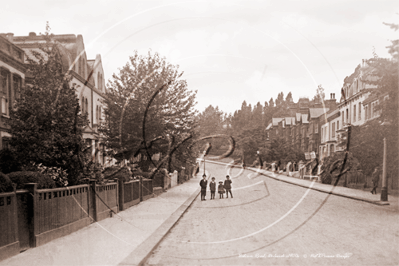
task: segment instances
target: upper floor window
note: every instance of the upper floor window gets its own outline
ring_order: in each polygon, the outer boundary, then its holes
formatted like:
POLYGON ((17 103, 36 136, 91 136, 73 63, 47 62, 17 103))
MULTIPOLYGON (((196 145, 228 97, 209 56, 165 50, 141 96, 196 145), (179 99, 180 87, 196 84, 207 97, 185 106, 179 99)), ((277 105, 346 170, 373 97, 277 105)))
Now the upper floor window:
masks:
POLYGON ((343 125, 345 121, 344 120, 344 112, 342 112, 342 123, 343 125))
POLYGON ((339 128, 339 121, 337 121, 337 131, 339 128))
POLYGON ((371 119, 374 115, 374 103, 372 103, 371 106, 371 117, 370 115, 371 119))
POLYGON ((88 99, 86 97, 85 102, 85 112, 88 113, 89 111, 88 103, 88 99))
POLYGON ((361 118, 361 103, 359 103, 359 107, 358 110, 359 108, 358 113, 358 119, 360 122, 361 118))
POLYGON ((314 132, 317 133, 318 133, 318 123, 315 123, 314 126, 314 132))
POLYGON ((356 105, 354 105, 353 108, 353 122, 356 122, 356 105))
POLYGON ((99 106, 96 106, 96 120, 98 124, 99 121, 99 106))
POLYGON ((346 111, 346 123, 349 123, 349 112, 347 108, 346 111))
POLYGON ((1 110, 1 114, 6 115, 8 115, 9 107, 9 72, 5 71, 6 70, 1 70, 0 75, 0 98, 1 110))
POLYGON ((331 134, 334 139, 335 135, 335 122, 332 123, 331 134))

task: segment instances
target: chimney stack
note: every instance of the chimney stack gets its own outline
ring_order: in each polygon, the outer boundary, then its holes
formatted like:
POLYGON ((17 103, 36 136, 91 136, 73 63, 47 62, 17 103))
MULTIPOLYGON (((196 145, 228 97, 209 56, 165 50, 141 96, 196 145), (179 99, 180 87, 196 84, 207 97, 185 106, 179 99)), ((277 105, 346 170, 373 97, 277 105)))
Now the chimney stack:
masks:
POLYGON ((29 32, 29 37, 36 37, 36 33, 34 32, 29 32))
POLYGON ((13 38, 14 34, 12 33, 7 33, 6 35, 7 39, 11 42, 13 42, 13 38))

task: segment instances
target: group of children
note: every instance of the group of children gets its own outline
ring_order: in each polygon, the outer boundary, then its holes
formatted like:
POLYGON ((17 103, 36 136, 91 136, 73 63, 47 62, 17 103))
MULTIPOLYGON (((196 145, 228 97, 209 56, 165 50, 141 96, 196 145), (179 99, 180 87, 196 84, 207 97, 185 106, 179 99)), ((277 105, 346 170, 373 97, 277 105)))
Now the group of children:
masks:
MULTIPOLYGON (((230 179, 229 175, 226 175, 226 179, 224 182, 219 180, 218 191, 220 198, 224 198, 224 193, 226 193, 226 197, 228 198, 228 193, 230 193, 232 199, 233 197, 231 190, 231 186, 232 182, 230 179)), ((201 201, 205 199, 206 195, 207 183, 208 183, 205 173, 202 177, 204 178, 200 181, 201 191, 201 201)), ((216 186, 215 177, 212 177, 211 181, 209 184, 210 189, 211 193, 211 200, 215 198, 216 186)))

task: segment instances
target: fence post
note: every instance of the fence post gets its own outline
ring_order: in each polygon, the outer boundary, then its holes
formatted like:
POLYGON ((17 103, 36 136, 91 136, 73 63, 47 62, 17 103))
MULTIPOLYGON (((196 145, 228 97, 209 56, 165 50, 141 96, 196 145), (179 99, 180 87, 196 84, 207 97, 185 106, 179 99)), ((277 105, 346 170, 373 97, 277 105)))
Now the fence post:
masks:
POLYGON ((165 192, 168 188, 168 175, 164 173, 163 178, 163 189, 165 192))
POLYGON ((144 201, 143 200, 143 190, 142 185, 143 187, 143 178, 141 175, 139 178, 139 188, 140 202, 144 201))
MULTIPOLYGON (((116 200, 115 198, 117 207, 116 210, 116 212, 120 212, 120 208, 119 210, 120 205, 119 202, 120 204, 119 197, 120 199, 119 194, 119 179, 114 180, 116 183, 116 194, 115 192, 116 200)), ((122 186, 121 186, 123 190, 123 179, 122 181, 122 186)), ((123 200, 124 200, 122 197, 122 208, 123 206, 123 200)), ((113 213, 111 211, 111 217, 113 217, 113 213)))
POLYGON ((123 178, 125 177, 121 176, 120 176, 118 180, 118 188, 119 194, 118 192, 119 202, 119 211, 123 211, 124 209, 124 182, 123 178))
POLYGON ((91 199, 93 207, 93 212, 92 217, 96 223, 98 221, 97 212, 96 190, 96 181, 90 181, 90 185, 91 191, 90 190, 91 199))
POLYGON ((13 206, 13 210, 15 226, 15 231, 16 241, 19 241, 18 221, 18 213, 17 196, 16 189, 17 185, 14 183, 11 185, 13 186, 14 198, 12 201, 13 206))
POLYGON ((29 243, 30 247, 36 247, 36 235, 38 235, 37 210, 37 183, 27 183, 26 185, 25 183, 25 188, 29 191, 27 204, 28 202, 28 213, 29 233, 29 243))

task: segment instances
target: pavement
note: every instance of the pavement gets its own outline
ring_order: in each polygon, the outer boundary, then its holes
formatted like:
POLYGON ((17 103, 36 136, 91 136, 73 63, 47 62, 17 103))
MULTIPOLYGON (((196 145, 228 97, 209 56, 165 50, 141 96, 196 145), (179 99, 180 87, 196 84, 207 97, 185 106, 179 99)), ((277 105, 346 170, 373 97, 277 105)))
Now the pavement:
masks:
POLYGON ((57 239, 39 247, 29 249, 24 252, 5 260, 0 261, 0 265, 82 265, 139 265, 151 252, 178 220, 199 194, 199 184, 200 176, 189 180, 172 188, 156 197, 144 201, 111 217, 90 225, 69 235, 57 239))
MULTIPOLYGON (((398 190, 388 190, 388 201, 380 201, 381 196, 380 192, 382 188, 377 189, 377 194, 371 194, 370 191, 372 189, 366 190, 362 190, 320 183, 288 176, 284 174, 280 174, 262 169, 247 167, 246 169, 253 171, 255 175, 255 173, 261 174, 273 179, 307 188, 321 192, 327 193, 343 197, 366 202, 373 204, 380 205, 393 205, 397 207, 399 206, 399 196, 398 190)), ((226 163, 214 161, 211 163, 222 165, 226 165, 226 163)))

